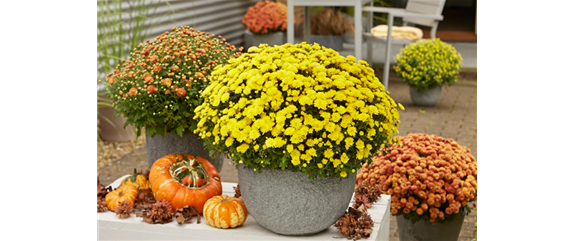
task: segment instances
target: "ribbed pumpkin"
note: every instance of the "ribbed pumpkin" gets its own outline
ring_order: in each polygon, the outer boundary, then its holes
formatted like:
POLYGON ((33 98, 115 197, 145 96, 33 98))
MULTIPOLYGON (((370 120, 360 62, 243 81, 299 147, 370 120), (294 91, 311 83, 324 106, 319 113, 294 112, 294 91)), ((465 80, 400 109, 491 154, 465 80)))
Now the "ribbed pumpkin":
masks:
POLYGON ((226 195, 220 195, 210 198, 205 204, 203 210, 203 215, 209 225, 214 227, 221 228, 233 228, 238 226, 244 223, 248 215, 248 212, 242 200, 234 197, 230 197, 226 195))
POLYGON ((119 204, 124 201, 127 200, 133 205, 138 194, 138 189, 135 187, 131 185, 120 185, 120 187, 110 192, 105 196, 105 200, 107 208, 112 211, 115 211, 119 204))
POLYGON ((125 178, 124 179, 121 183, 121 185, 131 185, 142 191, 146 191, 150 189, 150 185, 149 182, 144 175, 140 174, 137 173, 136 169, 134 169, 134 173, 131 175, 125 178))
POLYGON ((177 153, 164 156, 155 161, 150 170, 149 180, 153 194, 156 200, 164 199, 170 202, 174 210, 188 206, 195 206, 196 209, 201 212, 206 201, 211 197, 222 194, 222 186, 220 176, 216 169, 210 162, 203 158, 187 154, 181 154, 177 153))

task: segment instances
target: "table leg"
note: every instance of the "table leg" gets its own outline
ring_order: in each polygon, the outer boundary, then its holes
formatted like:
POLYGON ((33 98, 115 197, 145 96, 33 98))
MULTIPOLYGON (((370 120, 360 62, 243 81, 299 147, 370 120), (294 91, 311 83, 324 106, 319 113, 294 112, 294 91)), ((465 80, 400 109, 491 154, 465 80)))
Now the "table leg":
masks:
POLYGON ((287 30, 287 42, 293 44, 294 44, 294 6, 293 1, 287 1, 287 5, 288 9, 287 14, 288 14, 287 19, 288 17, 287 30))
POLYGON ((307 42, 307 44, 311 44, 311 16, 310 6, 305 6, 304 9, 304 30, 303 41, 307 42))
POLYGON ((355 51, 355 55, 356 61, 358 61, 362 59, 362 30, 363 32, 362 25, 362 2, 363 1, 359 0, 355 2, 354 13, 354 29, 355 27, 354 35, 355 51))
POLYGON ((388 31, 386 45, 385 61, 384 65, 384 69, 383 84, 388 91, 389 67, 390 69, 391 44, 393 43, 391 43, 392 39, 391 35, 393 23, 393 19, 394 17, 392 13, 388 13, 388 19, 387 23, 388 27, 388 31))

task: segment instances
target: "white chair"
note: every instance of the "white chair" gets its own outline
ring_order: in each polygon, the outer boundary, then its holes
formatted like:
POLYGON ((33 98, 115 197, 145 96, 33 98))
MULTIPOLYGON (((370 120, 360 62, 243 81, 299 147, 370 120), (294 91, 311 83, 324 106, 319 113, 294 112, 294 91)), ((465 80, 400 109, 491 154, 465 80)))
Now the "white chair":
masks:
POLYGON ((361 10, 368 12, 368 31, 370 32, 362 33, 367 42, 367 61, 371 67, 372 65, 372 45, 373 41, 381 41, 386 43, 386 50, 384 66, 383 85, 388 89, 388 83, 390 63, 391 48, 391 44, 408 44, 414 42, 407 39, 395 39, 391 37, 393 22, 394 17, 402 17, 404 25, 411 23, 423 26, 431 27, 431 38, 435 38, 439 22, 443 20, 442 13, 446 0, 409 0, 405 8, 397 8, 377 7, 373 6, 373 2, 371 2, 370 6, 364 6, 361 10), (371 34, 369 29, 373 27, 373 13, 388 13, 388 18, 387 22, 388 28, 388 32, 386 38, 376 37, 371 34))

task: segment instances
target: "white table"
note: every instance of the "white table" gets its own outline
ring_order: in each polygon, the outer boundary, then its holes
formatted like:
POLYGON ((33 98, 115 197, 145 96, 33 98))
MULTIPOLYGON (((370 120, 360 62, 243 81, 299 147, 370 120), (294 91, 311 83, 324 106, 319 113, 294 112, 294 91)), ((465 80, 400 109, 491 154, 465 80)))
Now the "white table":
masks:
POLYGON ((355 52, 355 57, 357 61, 362 60, 362 6, 367 3, 371 2, 373 0, 287 0, 288 13, 287 36, 287 42, 293 44, 295 43, 294 32, 295 32, 294 23, 294 6, 305 6, 304 23, 304 32, 303 41, 310 43, 310 6, 354 6, 354 24, 355 30, 354 34, 355 52))
MULTIPOLYGON (((111 211, 98 213, 98 240, 339 240, 348 240, 341 236, 336 228, 333 225, 326 230, 311 236, 285 236, 276 234, 262 227, 250 215, 242 226, 231 229, 220 229, 209 226, 203 217, 198 225, 195 217, 192 223, 179 225, 174 219, 172 222, 164 224, 149 224, 134 215, 126 219, 120 219, 111 211)), ((390 200, 390 196, 384 194, 368 211, 375 224, 370 238, 363 240, 389 240, 390 200)), ((235 193, 233 189, 238 184, 234 183, 223 182, 223 193, 232 197, 235 193)), ((111 184, 112 187, 117 187, 127 175, 118 179, 111 184)))

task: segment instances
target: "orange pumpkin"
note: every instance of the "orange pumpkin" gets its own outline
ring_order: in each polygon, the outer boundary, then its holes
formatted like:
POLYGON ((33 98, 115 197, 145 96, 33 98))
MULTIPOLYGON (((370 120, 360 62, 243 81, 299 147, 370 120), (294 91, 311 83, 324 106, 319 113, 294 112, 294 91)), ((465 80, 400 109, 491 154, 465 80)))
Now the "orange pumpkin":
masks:
POLYGON ((120 185, 131 185, 142 191, 146 191, 150 189, 150 185, 149 182, 144 175, 140 174, 137 173, 136 169, 134 169, 134 174, 131 175, 125 178, 124 179, 121 183, 123 183, 120 185))
POLYGON ((155 161, 150 170, 149 180, 152 192, 157 200, 164 199, 170 202, 174 210, 188 206, 194 206, 200 213, 203 209, 204 203, 211 197, 222 194, 222 189, 221 178, 215 167, 208 161, 202 158, 187 154, 169 154, 155 161))
POLYGON ((109 210, 114 211, 115 211, 119 204, 124 201, 127 200, 133 205, 138 194, 138 189, 135 187, 131 185, 120 185, 120 187, 106 194, 105 199, 106 205, 109 210))
POLYGON ((244 223, 248 215, 248 212, 242 200, 238 198, 232 197, 225 195, 220 195, 210 198, 205 204, 203 210, 203 215, 209 225, 214 227, 221 228, 233 228, 238 226, 244 223))

